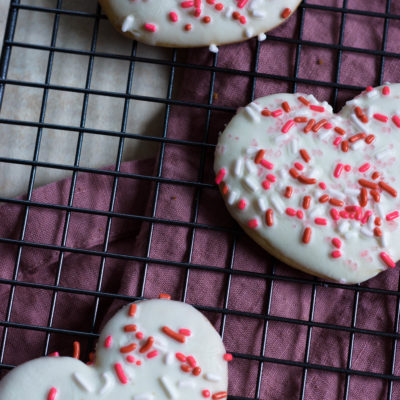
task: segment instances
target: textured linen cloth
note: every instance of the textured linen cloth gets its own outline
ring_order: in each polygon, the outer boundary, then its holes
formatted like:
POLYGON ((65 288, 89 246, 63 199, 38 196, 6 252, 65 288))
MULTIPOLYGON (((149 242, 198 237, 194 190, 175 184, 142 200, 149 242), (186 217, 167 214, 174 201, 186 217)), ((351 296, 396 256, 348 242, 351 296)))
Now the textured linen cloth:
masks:
MULTIPOLYGON (((182 299, 187 280, 186 302, 200 306, 223 308, 226 295, 227 275, 220 271, 231 268, 260 275, 232 274, 227 308, 238 312, 226 314, 224 340, 227 351, 240 354, 230 365, 230 396, 255 397, 260 355, 283 362, 264 362, 259 398, 271 400, 299 398, 304 370, 298 366, 284 365, 294 361, 329 367, 330 371, 308 368, 305 391, 305 399, 343 399, 347 376, 335 367, 390 375, 393 343, 391 338, 368 334, 368 329, 394 333, 397 297, 360 291, 358 299, 354 290, 317 285, 314 298, 312 284, 266 279, 261 274, 273 274, 310 280, 308 276, 281 264, 241 233, 227 212, 218 191, 213 188, 174 183, 168 180, 213 183, 213 145, 204 150, 200 146, 166 143, 161 176, 167 180, 156 186, 155 182, 130 176, 119 178, 114 211, 130 215, 132 219, 112 218, 109 241, 106 248, 103 242, 109 226, 107 216, 73 212, 68 220, 68 233, 65 238, 66 211, 31 206, 27 219, 24 241, 44 244, 43 248, 23 247, 21 253, 14 244, 1 244, 0 279, 17 279, 28 284, 15 287, 10 322, 38 326, 48 326, 50 319, 53 328, 96 333, 124 301, 101 295, 97 310, 96 297, 79 291, 97 291, 125 296, 153 298, 162 292, 171 294, 173 299, 182 299), (208 270, 154 262, 146 264, 143 260, 121 260, 111 256, 118 254, 178 262, 190 262, 198 266, 214 267, 208 270), (184 224, 170 223, 171 220, 186 223, 194 222, 235 230, 234 235, 223 229, 196 229, 184 224), (75 293, 58 291, 53 315, 51 308, 54 293, 45 284, 75 289, 75 293), (315 301, 313 320, 329 326, 308 328, 303 322, 309 320, 313 297, 315 301), (61 255, 50 246, 64 244, 67 249, 86 249, 85 255, 68 250, 61 255), (352 323, 366 332, 353 335, 332 325, 351 327, 352 323), (150 217, 154 215, 166 222, 142 221, 134 216, 150 217), (105 259, 90 253, 95 250, 109 252, 105 259), (309 355, 306 355, 307 333, 311 333, 309 355), (352 339, 354 343, 351 365, 348 356, 352 339), (353 317, 353 303, 358 300, 358 314, 353 317), (21 262, 17 273, 14 267, 19 256, 21 262), (233 237, 237 238, 232 262, 233 237), (29 283, 45 285, 41 288, 30 287, 29 283), (284 317, 286 321, 277 321, 275 317, 284 317), (267 339, 263 352, 263 334, 267 339), (158 196, 155 210, 153 196, 158 196), (263 319, 269 314, 268 325, 263 319)), ((295 39, 292 45, 271 39, 260 45, 258 63, 254 64, 257 42, 253 40, 240 44, 220 47, 216 67, 227 69, 214 73, 198 69, 185 69, 176 99, 206 105, 210 102, 222 108, 209 114, 206 107, 172 106, 166 138, 216 144, 218 133, 233 115, 232 109, 246 105, 251 99, 253 88, 255 97, 271 93, 293 91, 292 81, 259 76, 254 82, 251 72, 293 77, 296 65, 299 18, 298 14, 270 35, 295 39), (210 81, 215 80, 214 91, 210 94, 210 81), (246 72, 240 75, 231 72, 231 68, 246 72)), ((308 84, 308 79, 331 83, 336 77, 339 56, 341 65, 338 81, 343 84, 362 87, 379 84, 381 56, 373 54, 361 54, 349 51, 339 54, 335 48, 302 45, 298 76, 305 80, 297 85, 297 91, 312 93, 321 100, 331 100, 335 92, 322 84, 308 84)), ((114 180, 111 175, 78 173, 73 207, 108 212, 114 180)), ((8 331, 3 363, 14 365, 44 354, 46 332, 11 327, 8 331)), ((384 19, 354 15, 346 17, 344 46, 379 50, 382 46, 384 19)), ((340 35, 341 14, 306 10, 302 39, 337 45, 340 35)), ((365 377, 360 374, 349 377, 349 399, 382 399, 388 394, 387 380, 365 377)), ((0 238, 20 239, 26 208, 8 204, 0 207, 0 238)), ((67 179, 35 190, 31 198, 35 202, 58 205, 68 205, 71 181, 67 179)), ((124 163, 121 169, 123 173, 156 176, 160 159, 124 163)), ((397 269, 380 275, 361 286, 392 290, 398 290, 399 274, 397 269)), ((57 331, 50 336, 49 350, 71 355, 74 337, 57 331)), ((213 55, 204 48, 187 51, 188 62, 197 65, 213 65, 213 55)), ((385 58, 383 81, 400 81, 399 59, 385 58)), ((385 4, 379 0, 364 1, 348 0, 348 7, 385 13, 385 4)), ((400 35, 400 22, 390 20, 386 50, 397 52, 400 35)), ((0 283, 0 318, 4 321, 12 287, 0 283)), ((210 310, 205 313, 218 330, 221 325, 222 314, 210 310)), ((338 107, 355 95, 356 91, 339 90, 338 107)), ((81 336, 83 355, 93 349, 94 341, 81 336)), ((342 7, 342 1, 316 0, 309 3, 342 7)), ((391 12, 400 14, 400 1, 392 1, 391 12)), ((393 399, 400 396, 398 383, 393 384, 393 399)), ((400 374, 398 361, 393 373, 400 374)))

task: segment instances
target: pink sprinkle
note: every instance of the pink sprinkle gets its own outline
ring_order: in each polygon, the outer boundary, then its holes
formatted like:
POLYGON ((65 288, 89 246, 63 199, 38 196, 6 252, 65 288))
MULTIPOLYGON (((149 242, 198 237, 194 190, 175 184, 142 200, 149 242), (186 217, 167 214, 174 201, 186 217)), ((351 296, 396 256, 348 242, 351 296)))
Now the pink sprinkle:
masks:
POLYGON ((176 353, 176 355, 175 355, 177 359, 181 362, 186 362, 186 356, 184 354, 180 353, 176 353))
POLYGON ((395 263, 391 258, 388 253, 384 252, 381 252, 380 255, 381 258, 388 267, 393 268, 395 267, 395 263))
POLYGON ((364 216, 361 221, 363 225, 364 224, 368 223, 368 221, 372 214, 373 214, 371 210, 369 210, 365 212, 364 216))
POLYGON ((331 129, 332 129, 333 125, 330 123, 328 122, 324 124, 323 128, 328 130, 331 129))
POLYGON ((249 0, 239 0, 237 6, 239 8, 243 8, 246 4, 248 1, 249 0))
POLYGON ((304 215, 303 211, 301 210, 297 210, 296 214, 297 218, 302 219, 303 219, 304 215))
POLYGON ((328 221, 324 218, 315 218, 314 222, 318 225, 327 225, 328 221))
POLYGON ((341 240, 338 238, 333 238, 332 241, 333 246, 334 246, 339 249, 341 248, 342 244, 341 240))
POLYGON ((362 165, 359 169, 360 172, 365 172, 370 168, 370 164, 368 163, 366 163, 362 165))
POLYGON ((274 168, 274 164, 267 161, 268 160, 262 159, 264 160, 261 160, 260 164, 264 167, 270 170, 272 170, 274 168))
POLYGON ((267 180, 266 180, 262 182, 262 185, 265 190, 266 190, 270 189, 270 185, 271 186, 269 181, 267 180))
POLYGON ((296 215, 296 210, 295 210, 292 208, 287 208, 285 212, 286 212, 286 214, 292 217, 296 215))
POLYGON ((128 355, 126 358, 126 359, 128 363, 134 363, 135 361, 135 357, 131 355, 128 355))
POLYGON ((338 250, 336 250, 332 252, 331 255, 333 258, 340 258, 342 255, 340 251, 338 250))
POLYGON ((108 336, 105 340, 104 345, 105 348, 110 348, 112 344, 112 336, 108 336))
POLYGON ((376 113, 373 115, 374 119, 375 119, 381 122, 386 123, 388 122, 388 117, 382 114, 376 113))
POLYGON ((386 215, 386 219, 387 221, 391 221, 399 217, 400 215, 399 211, 395 211, 386 215))
POLYGON ((55 400, 57 395, 57 389, 53 387, 52 387, 49 392, 47 398, 47 400, 55 400))
POLYGON ((351 166, 347 164, 347 166, 346 164, 344 168, 346 172, 350 172, 352 168, 351 166))
POLYGON ((335 146, 337 146, 341 143, 342 139, 341 137, 338 137, 334 139, 333 144, 335 146))
POLYGON ((314 111, 319 112, 324 112, 325 110, 325 108, 321 106, 314 105, 310 105, 309 108, 314 111))
POLYGON ((330 212, 330 216, 331 214, 332 219, 336 221, 340 219, 339 212, 335 209, 331 209, 330 212))
POLYGON ((325 183, 323 182, 321 182, 320 181, 319 186, 322 190, 325 190, 327 187, 325 183))
POLYGON ((373 88, 372 86, 368 86, 366 89, 366 92, 370 92, 374 89, 373 88))
POLYGON ((295 125, 294 120, 290 120, 286 122, 281 131, 286 134, 287 133, 288 133, 290 129, 295 125))
POLYGON ((157 29, 156 25, 148 23, 145 23, 144 25, 144 29, 150 32, 156 32, 157 30, 157 29))
POLYGON ((120 363, 116 363, 115 365, 114 363, 114 368, 116 373, 119 380, 122 384, 127 384, 128 382, 128 380, 126 376, 122 366, 120 363))
POLYGON ((136 336, 136 338, 140 340, 143 339, 143 335, 144 336, 142 332, 137 332, 135 336, 136 336))
POLYGON ((392 117, 392 120, 397 127, 400 128, 400 118, 396 115, 392 117))
POLYGON ((190 330, 188 329, 182 328, 184 329, 179 329, 179 331, 178 332, 183 335, 185 336, 189 336, 188 337, 192 335, 190 334, 192 334, 190 330))
POLYGON ((301 171, 305 168, 304 167, 300 162, 295 162, 294 164, 295 168, 301 171))
POLYGON ((187 8, 194 7, 194 1, 184 1, 181 3, 181 7, 183 8, 187 8))
POLYGON ((224 178, 226 174, 226 171, 223 167, 217 174, 216 179, 215 177, 215 182, 216 184, 220 184, 224 178))
POLYGON ((254 229, 258 227, 258 223, 257 219, 253 219, 248 221, 248 226, 249 228, 254 229))
POLYGON ((349 214, 347 211, 341 210, 339 213, 340 217, 345 218, 343 219, 348 219, 350 215, 349 214))
POLYGON ((343 164, 339 163, 336 167, 334 172, 334 176, 335 178, 339 178, 343 170, 344 166, 343 164))
POLYGON ((276 176, 272 174, 268 174, 266 177, 269 181, 273 183, 276 182, 276 176))
POLYGON ((232 361, 233 359, 233 358, 232 354, 228 353, 226 353, 225 355, 224 353, 223 359, 228 362, 232 361))
POLYGON ((387 86, 385 86, 382 91, 382 94, 385 95, 385 96, 390 94, 390 88, 387 86))
POLYGON ((193 368, 196 367, 197 363, 196 359, 194 357, 190 355, 190 356, 187 357, 187 361, 189 365, 193 368))
POLYGON ((59 357, 60 356, 59 352, 55 352, 48 354, 48 357, 59 357))
POLYGON ((238 207, 241 211, 242 210, 246 207, 246 201, 244 199, 240 199, 238 203, 238 207))
POLYGON ((177 13, 173 12, 170 12, 169 15, 170 19, 172 22, 176 22, 178 21, 178 17, 177 13))
POLYGON ((158 351, 156 350, 154 350, 152 351, 147 354, 147 358, 149 359, 156 358, 154 357, 158 356, 158 351))
POLYGON ((358 208, 355 214, 355 218, 357 221, 361 221, 362 217, 362 212, 363 214, 362 208, 358 208))
POLYGON ((283 111, 279 109, 280 110, 276 110, 271 113, 272 116, 276 118, 277 117, 281 116, 283 113, 283 111))

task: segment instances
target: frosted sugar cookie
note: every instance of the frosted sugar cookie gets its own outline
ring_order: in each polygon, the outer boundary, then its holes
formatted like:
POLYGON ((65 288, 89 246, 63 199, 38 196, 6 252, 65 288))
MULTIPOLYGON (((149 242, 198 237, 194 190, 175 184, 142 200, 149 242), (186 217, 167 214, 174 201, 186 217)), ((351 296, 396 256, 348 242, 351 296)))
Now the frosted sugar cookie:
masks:
POLYGON ((171 47, 189 47, 210 46, 210 51, 217 51, 216 45, 243 41, 256 35, 261 39, 265 38, 264 32, 269 31, 283 22, 294 12, 301 1, 297 0, 143 0, 99 0, 102 7, 112 23, 117 29, 130 37, 147 44, 171 47))
POLYGON ((120 310, 106 325, 99 339, 95 360, 92 365, 87 365, 77 359, 68 357, 43 357, 23 364, 11 371, 0 383, 0 398, 6 400, 28 399, 33 400, 147 400, 180 399, 227 399, 227 362, 231 358, 225 352, 221 338, 206 318, 190 305, 174 301, 158 299, 134 303, 120 310))
POLYGON ((312 95, 298 94, 277 94, 258 99, 238 111, 219 139, 215 155, 216 182, 220 188, 229 211, 247 233, 265 249, 289 265, 317 276, 345 283, 356 283, 364 281, 389 268, 393 268, 400 257, 400 200, 398 193, 400 186, 400 83, 374 88, 370 87, 346 105, 338 114, 333 114, 330 104, 318 102, 312 95))

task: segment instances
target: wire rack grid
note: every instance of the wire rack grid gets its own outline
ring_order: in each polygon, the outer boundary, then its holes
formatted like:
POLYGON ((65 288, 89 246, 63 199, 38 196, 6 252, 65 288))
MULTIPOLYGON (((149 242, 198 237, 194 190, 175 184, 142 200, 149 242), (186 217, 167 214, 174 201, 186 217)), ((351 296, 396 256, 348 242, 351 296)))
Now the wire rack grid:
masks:
POLYGON ((265 43, 254 42, 250 70, 219 66, 219 54, 209 55, 212 63, 187 62, 185 50, 172 49, 166 57, 156 58, 138 54, 138 44, 133 41, 127 54, 99 49, 100 24, 108 22, 98 6, 92 12, 66 6, 62 0, 50 2, 12 0, 10 6, 0 64, 0 106, 4 106, 0 118, 0 126, 34 129, 33 155, 30 159, 1 155, 0 166, 24 166, 26 185, 23 198, 2 194, 0 201, 4 204, 13 205, 21 211, 18 237, 0 237, 0 244, 13 249, 13 276, 0 277, 0 286, 8 288, 8 297, 3 307, 0 322, 2 329, 0 357, 0 368, 3 372, 16 366, 7 362, 7 347, 15 331, 42 332, 42 355, 49 354, 53 337, 73 337, 88 343, 89 350, 98 336, 98 321, 101 317, 101 300, 126 302, 146 297, 146 281, 151 264, 176 268, 184 272, 184 285, 178 299, 186 302, 190 294, 190 274, 194 271, 204 274, 219 273, 225 278, 219 289, 223 296, 223 304, 216 306, 193 304, 208 315, 219 315, 219 329, 223 338, 229 316, 245 317, 262 323, 259 354, 232 350, 236 360, 256 362, 257 370, 252 389, 234 390, 229 399, 273 398, 273 385, 267 394, 263 388, 264 379, 272 365, 296 368, 299 374, 297 399, 308 398, 310 372, 321 371, 340 377, 340 398, 351 399, 351 381, 356 377, 366 377, 383 382, 383 398, 394 399, 393 389, 400 378, 398 373, 397 348, 400 302, 400 280, 397 286, 380 287, 369 284, 350 286, 321 281, 305 275, 281 273, 274 261, 266 273, 235 269, 236 248, 243 233, 235 226, 228 228, 199 222, 202 193, 207 190, 215 191, 216 187, 207 177, 208 154, 216 145, 209 137, 213 113, 223 113, 230 119, 236 107, 214 104, 216 74, 225 74, 251 81, 248 101, 255 99, 258 80, 264 79, 285 84, 295 93, 301 85, 328 90, 330 99, 335 109, 354 94, 363 89, 362 85, 347 84, 341 81, 343 54, 371 57, 378 66, 374 84, 381 84, 385 78, 386 59, 398 60, 400 52, 386 50, 389 26, 400 20, 400 15, 391 12, 397 1, 387 0, 380 10, 351 8, 351 0, 335 1, 303 1, 298 10, 295 33, 290 37, 270 34, 265 43), (153 231, 159 224, 186 227, 190 233, 186 261, 174 261, 152 257, 153 231), (198 264, 191 261, 199 232, 224 232, 232 240, 226 268, 198 264), (268 356, 268 338, 272 323, 283 323, 289 329, 294 326, 306 329, 303 359, 268 356), (192 188, 195 194, 189 222, 159 217, 158 204, 161 187, 168 184, 192 188), (174 179, 162 176, 168 145, 195 147, 201 151, 198 175, 194 180, 174 179), (141 276, 136 295, 121 294, 102 288, 107 262, 112 259, 140 263, 141 276), (311 360, 313 333, 317 330, 328 330, 346 335, 348 339, 347 357, 342 367, 311 360), (141 214, 123 213, 115 209, 119 184, 123 179, 151 182, 154 190, 149 212, 141 214), (16 291, 36 289, 52 294, 46 324, 12 320, 16 291), (77 207, 74 202, 78 188, 78 176, 85 173, 110 177, 111 186, 108 210, 77 207), (146 223, 149 228, 147 234, 144 255, 128 255, 109 249, 113 224, 116 219, 129 223, 146 223), (354 368, 353 350, 357 337, 363 335, 382 340, 390 347, 390 365, 383 371, 354 368), (310 290, 308 317, 274 315, 271 311, 273 297, 278 284, 301 285, 310 290), (92 312, 88 326, 84 329, 54 327, 59 298, 63 293, 90 298, 92 312), (96 289, 63 286, 62 282, 66 253, 96 257, 98 272, 96 289), (171 108, 176 106, 203 109, 205 118, 203 136, 194 141, 168 137, 171 108), (48 244, 25 238, 32 210, 51 210, 63 212, 62 233, 59 243, 48 244), (96 249, 85 249, 70 245, 68 239, 73 214, 104 217, 105 221, 102 243, 96 249), (63 171, 71 177, 67 204, 51 204, 34 199, 37 175, 44 169, 63 171), (55 277, 53 283, 29 281, 18 276, 26 249, 34 249, 40 252, 52 251, 58 254, 55 277), (263 312, 250 312, 237 309, 230 299, 232 280, 236 277, 263 280, 266 285, 263 312), (375 49, 346 46, 346 20, 353 17, 374 18, 382 21, 381 48, 375 49), (388 298, 395 302, 390 329, 364 328, 357 325, 360 299, 364 295, 375 296, 384 301, 388 298), (154 143, 158 148, 155 173, 147 175, 122 171, 127 140, 154 143), (350 308, 348 325, 317 321, 315 317, 318 296, 324 295, 323 290, 338 290, 348 293, 350 308), (11 118, 4 110, 7 90, 10 86, 42 90, 36 119, 11 118), (40 157, 41 147, 48 129, 76 135, 76 145, 72 163, 44 162, 40 157), (92 95, 122 100, 123 108, 118 129, 88 127, 87 120, 92 95), (81 160, 85 147, 85 138, 89 135, 115 138, 117 142, 114 165, 111 169, 81 165, 81 160), (298 76, 304 47, 332 51, 334 55, 333 76, 328 81, 298 76), (42 82, 12 78, 12 56, 20 48, 47 54, 42 82), (338 42, 333 44, 305 39, 303 33, 308 14, 314 12, 333 14, 339 17, 338 42), (146 136, 129 130, 129 114, 133 101, 162 106, 162 120, 155 135, 146 136), (51 94, 55 92, 67 92, 80 95, 78 124, 58 124, 46 120, 51 94), (287 74, 260 72, 259 61, 264 45, 290 45, 294 52, 294 69, 287 74), (207 100, 203 103, 178 98, 173 94, 179 82, 179 74, 189 69, 209 73, 207 100), (117 91, 96 89, 95 62, 100 59, 110 61, 120 60, 129 64, 123 90, 117 91), (60 55, 85 57, 87 62, 81 86, 69 86, 52 82, 52 75, 56 57, 60 55), (64 17, 79 18, 91 26, 88 48, 82 49, 57 45, 60 25, 64 17), (132 92, 140 65, 161 67, 168 71, 164 95, 152 96, 132 92), (23 12, 26 17, 41 14, 51 18, 52 24, 47 31, 48 44, 17 40, 18 20, 23 12))

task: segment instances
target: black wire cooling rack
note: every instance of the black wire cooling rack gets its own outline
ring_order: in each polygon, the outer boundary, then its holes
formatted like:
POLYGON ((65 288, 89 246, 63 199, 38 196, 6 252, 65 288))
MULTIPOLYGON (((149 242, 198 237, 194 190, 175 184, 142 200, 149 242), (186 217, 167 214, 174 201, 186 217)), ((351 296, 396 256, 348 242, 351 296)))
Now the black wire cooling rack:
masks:
MULTIPOLYGON (((219 230, 211 225, 198 223, 199 203, 198 198, 204 189, 216 189, 215 185, 204 182, 206 157, 202 157, 197 181, 185 181, 163 178, 162 173, 166 144, 194 145, 184 140, 168 139, 170 108, 176 105, 206 109, 206 127, 209 127, 211 114, 215 111, 233 114, 234 108, 213 105, 211 100, 207 104, 179 100, 173 97, 177 70, 195 69, 210 72, 210 100, 214 93, 214 78, 216 73, 225 73, 251 80, 252 88, 249 100, 254 98, 257 79, 286 82, 293 92, 302 84, 331 90, 331 102, 336 110, 341 102, 340 93, 344 91, 346 100, 364 88, 340 82, 343 53, 371 57, 378 66, 374 84, 381 84, 385 78, 385 63, 388 58, 399 61, 400 51, 387 51, 389 24, 400 20, 400 14, 392 14, 391 10, 396 1, 387 0, 381 11, 351 8, 351 0, 335 1, 303 1, 297 12, 298 25, 292 37, 268 36, 266 42, 290 45, 295 50, 294 72, 282 75, 259 72, 258 67, 261 43, 256 44, 252 57, 253 70, 247 71, 218 66, 218 54, 210 55, 213 61, 210 66, 183 62, 184 50, 171 50, 169 58, 155 58, 137 55, 137 43, 133 42, 129 55, 97 50, 100 21, 106 20, 99 7, 92 12, 66 8, 68 1, 56 0, 50 7, 51 2, 33 1, 29 3, 11 0, 0 63, 0 108, 7 87, 37 88, 43 91, 38 118, 34 120, 14 119, 0 113, 0 126, 30 127, 36 130, 33 157, 28 159, 0 156, 0 166, 25 166, 29 172, 25 197, 1 196, 0 202, 19 206, 24 211, 18 238, 0 237, 0 243, 15 247, 14 269, 12 277, 0 279, 0 284, 11 290, 0 324, 3 329, 0 348, 0 370, 4 371, 15 367, 5 362, 7 344, 13 331, 17 329, 46 333, 43 355, 49 352, 50 336, 61 335, 73 336, 80 340, 96 340, 97 333, 94 327, 99 316, 98 306, 100 299, 118 299, 124 302, 144 298, 147 266, 151 263, 177 267, 187 271, 219 272, 227 278, 221 289, 225 294, 223 307, 198 306, 199 310, 221 315, 220 333, 224 334, 227 315, 240 315, 263 322, 260 355, 233 352, 236 358, 258 362, 257 377, 251 394, 244 392, 232 394, 229 399, 272 398, 273 393, 261 395, 262 382, 268 366, 276 364, 286 367, 298 367, 301 371, 301 381, 297 398, 307 399, 308 374, 312 371, 324 371, 341 377, 342 399, 351 398, 350 384, 353 377, 366 377, 384 382, 385 394, 380 398, 392 399, 394 386, 400 379, 396 360, 400 304, 400 285, 391 290, 365 285, 349 286, 317 280, 305 275, 293 276, 276 273, 275 267, 268 273, 243 272, 233 269, 236 239, 241 234, 238 229, 226 230, 233 241, 228 268, 222 269, 211 266, 198 265, 190 262, 197 230, 219 230), (25 248, 34 248, 40 251, 50 250, 59 252, 58 272, 61 273, 64 253, 82 253, 99 257, 100 274, 97 290, 86 290, 61 286, 59 274, 54 284, 30 282, 17 278, 25 248), (158 223, 186 226, 192 231, 187 263, 153 259, 150 254, 153 226, 158 223), (146 256, 132 256, 108 251, 108 245, 113 217, 129 221, 146 221, 150 227, 146 256), (92 297, 95 303, 91 329, 83 331, 54 328, 53 321, 56 314, 57 297, 61 292, 92 297), (107 258, 142 262, 143 272, 138 295, 133 297, 102 291, 101 281, 107 258), (187 223, 159 218, 156 213, 160 183, 182 184, 194 188, 197 194, 193 207, 192 220, 187 223), (279 322, 306 329, 306 346, 303 360, 269 357, 265 353, 269 324, 279 322), (150 216, 124 214, 114 210, 118 181, 123 178, 151 181, 156 186, 150 216), (27 322, 12 322, 12 316, 16 288, 34 288, 53 293, 48 324, 34 324, 27 322), (81 173, 105 174, 113 179, 109 210, 103 211, 74 207, 77 177, 81 173), (291 285, 304 285, 311 289, 310 306, 308 319, 270 315, 270 303, 275 285, 281 282, 291 285), (346 334, 350 338, 347 359, 344 368, 310 361, 312 334, 315 329, 325 329, 346 334), (233 310, 229 301, 232 276, 255 277, 268 283, 265 313, 250 313, 233 310), (107 219, 102 247, 98 250, 82 250, 67 245, 71 213, 99 215, 107 219), (65 211, 62 239, 59 245, 39 243, 26 240, 25 235, 31 210, 44 208, 65 211), (347 326, 314 321, 317 292, 325 288, 345 290, 351 293, 351 320, 347 326), (353 348, 356 335, 366 335, 391 344, 391 364, 388 371, 362 370, 353 368, 353 348), (155 176, 130 175, 121 171, 124 143, 128 139, 142 140, 160 145, 155 176), (67 205, 48 204, 32 200, 37 172, 41 168, 68 171, 72 178, 67 205), (370 294, 382 299, 395 299, 394 325, 391 330, 365 329, 357 325, 360 296, 370 294), (79 166, 84 135, 111 136, 120 140, 113 170, 79 166), (128 104, 134 100, 164 105, 164 116, 159 136, 145 136, 127 132, 128 104), (123 99, 124 106, 119 130, 95 129, 85 126, 89 97, 95 95, 123 99), (39 156, 44 129, 50 129, 76 133, 78 139, 73 163, 69 164, 42 161, 39 156), (79 126, 50 123, 45 119, 50 91, 67 91, 83 95, 79 126), (381 49, 356 48, 346 45, 346 19, 351 16, 381 19, 383 27, 381 49), (43 82, 23 81, 9 78, 12 52, 20 48, 41 51, 48 57, 43 82), (129 61, 129 69, 125 90, 117 92, 94 89, 93 63, 98 59, 129 61), (334 78, 328 81, 301 78, 298 74, 303 47, 332 51, 335 55, 334 78), (165 96, 157 97, 131 93, 135 67, 141 64, 167 67, 169 73, 165 96), (88 61, 82 88, 51 83, 54 56, 62 53, 71 56, 86 56, 88 61), (341 23, 337 26, 339 40, 335 45, 303 39, 303 31, 307 13, 322 12, 340 16, 341 23), (57 46, 57 36, 62 16, 78 17, 93 24, 89 50, 57 46), (53 27, 48 32, 48 44, 37 44, 16 40, 18 18, 21 12, 52 15, 53 27)), ((214 148, 215 143, 209 143, 206 137, 196 144, 206 151, 214 148)), ((188 293, 188 278, 180 300, 185 301, 188 293)))

